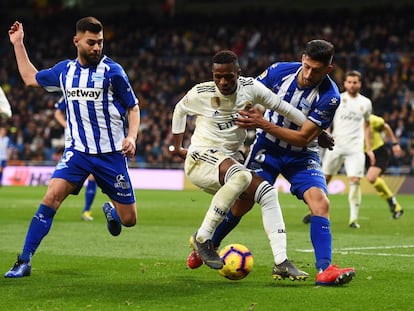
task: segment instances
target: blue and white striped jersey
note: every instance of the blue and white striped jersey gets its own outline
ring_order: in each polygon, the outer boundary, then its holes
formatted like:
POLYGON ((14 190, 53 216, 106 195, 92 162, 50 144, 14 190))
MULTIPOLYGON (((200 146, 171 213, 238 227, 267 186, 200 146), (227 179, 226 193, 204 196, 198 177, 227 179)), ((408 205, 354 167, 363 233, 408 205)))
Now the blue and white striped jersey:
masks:
MULTIPOLYGON (((297 76, 301 68, 301 62, 281 62, 273 64, 264 71, 257 79, 267 87, 293 106, 302 111, 307 117, 311 121, 323 129, 328 128, 332 121, 336 110, 340 102, 340 94, 337 86, 333 80, 328 76, 323 79, 320 84, 312 88, 301 89, 297 83, 297 76)), ((295 151, 313 151, 317 152, 318 148, 317 140, 311 142, 308 146, 303 148, 290 145, 259 129, 258 130, 257 140, 265 140, 270 144, 274 144, 285 149, 295 151)), ((269 121, 279 126, 294 129, 299 128, 286 118, 274 111, 267 109, 264 116, 269 121)))
POLYGON ((71 142, 70 146, 79 151, 91 154, 96 154, 113 152, 122 150, 122 142, 125 136, 128 109, 138 104, 138 100, 122 67, 108 57, 104 56, 97 66, 83 66, 76 60, 65 60, 48 69, 41 70, 36 75, 37 82, 48 91, 62 91, 65 99, 66 107, 66 114, 68 125, 67 134, 71 142))

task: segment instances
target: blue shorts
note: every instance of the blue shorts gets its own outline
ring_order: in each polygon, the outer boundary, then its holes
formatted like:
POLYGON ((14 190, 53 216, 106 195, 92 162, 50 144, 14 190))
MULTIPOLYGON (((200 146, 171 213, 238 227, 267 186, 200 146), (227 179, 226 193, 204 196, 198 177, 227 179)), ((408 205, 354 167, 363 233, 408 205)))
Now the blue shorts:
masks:
POLYGON ((290 191, 299 199, 303 199, 303 195, 309 188, 314 187, 321 189, 327 194, 327 186, 324 174, 322 172, 320 159, 318 154, 314 152, 299 152, 289 151, 269 143, 257 141, 252 147, 247 164, 247 167, 255 172, 271 184, 274 184, 279 174, 282 174, 291 185, 290 191))
POLYGON ((127 165, 127 159, 123 156, 121 152, 109 153, 94 155, 84 153, 67 147, 64 152, 62 157, 54 171, 51 178, 62 178, 78 186, 72 194, 78 194, 89 174, 92 174, 95 178, 97 185, 101 188, 103 193, 107 194, 114 201, 124 204, 130 204, 135 202, 135 196, 132 184, 130 178, 127 165))

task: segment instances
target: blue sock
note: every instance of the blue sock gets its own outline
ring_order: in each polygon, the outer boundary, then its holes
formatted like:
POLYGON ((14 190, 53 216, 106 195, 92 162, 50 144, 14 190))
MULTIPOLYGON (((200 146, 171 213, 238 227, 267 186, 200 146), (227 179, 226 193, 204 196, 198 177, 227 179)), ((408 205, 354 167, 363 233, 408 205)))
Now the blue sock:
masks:
POLYGON ((214 246, 219 247, 222 241, 237 225, 240 221, 242 217, 240 216, 234 216, 231 211, 232 210, 229 210, 222 222, 217 227, 211 240, 212 240, 214 246))
POLYGON ((88 180, 88 181, 85 193, 85 205, 83 211, 84 212, 88 211, 90 210, 95 197, 97 188, 96 181, 94 180, 88 180))
POLYGON ((33 256, 36 250, 44 237, 46 236, 50 229, 52 224, 53 218, 56 212, 56 210, 42 204, 40 204, 39 208, 32 219, 27 233, 25 242, 22 253, 19 257, 22 261, 26 262, 30 261, 31 256, 33 256))
POLYGON ((312 216, 310 223, 310 235, 314 250, 316 261, 315 267, 319 271, 324 270, 330 265, 332 258, 332 236, 330 230, 330 221, 326 218, 318 216, 312 216))

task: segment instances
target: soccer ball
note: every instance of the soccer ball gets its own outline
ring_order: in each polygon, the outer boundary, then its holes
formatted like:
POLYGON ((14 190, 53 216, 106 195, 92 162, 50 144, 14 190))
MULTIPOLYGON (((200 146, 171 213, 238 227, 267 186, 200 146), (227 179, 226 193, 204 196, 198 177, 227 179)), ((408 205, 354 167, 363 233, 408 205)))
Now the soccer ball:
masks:
POLYGON ((233 280, 240 280, 246 277, 251 271, 254 263, 253 256, 249 249, 245 246, 241 244, 231 244, 226 246, 219 251, 219 254, 222 259, 224 264, 223 268, 219 270, 220 275, 221 275, 228 279, 233 280))

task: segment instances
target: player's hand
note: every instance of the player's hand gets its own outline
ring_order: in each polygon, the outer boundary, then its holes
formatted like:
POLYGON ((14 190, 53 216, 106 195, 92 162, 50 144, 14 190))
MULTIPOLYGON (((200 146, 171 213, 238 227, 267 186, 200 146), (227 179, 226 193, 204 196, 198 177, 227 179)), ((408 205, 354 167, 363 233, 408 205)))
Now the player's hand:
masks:
POLYGON ((392 148, 394 156, 398 158, 403 156, 403 152, 399 144, 394 145, 394 143, 392 147, 392 148))
POLYGON ((8 32, 10 40, 10 41, 13 45, 18 42, 23 42, 24 32, 22 23, 15 21, 11 26, 9 31, 8 32))
POLYGON ((134 157, 136 149, 136 140, 132 137, 128 136, 123 140, 122 145, 122 154, 126 157, 130 158, 134 157))
POLYGON ((261 111, 253 107, 246 111, 245 110, 239 111, 239 115, 236 120, 236 125, 246 129, 250 129, 263 128, 266 122, 267 122, 263 117, 263 115, 261 111))
POLYGON ((333 136, 329 133, 324 130, 323 130, 319 136, 318 137, 318 143, 320 147, 324 148, 328 148, 329 150, 333 150, 335 143, 333 136))
POLYGON ((179 156, 180 158, 185 159, 187 155, 187 149, 183 148, 177 148, 171 145, 170 147, 169 145, 169 150, 171 154, 175 156, 179 156))

